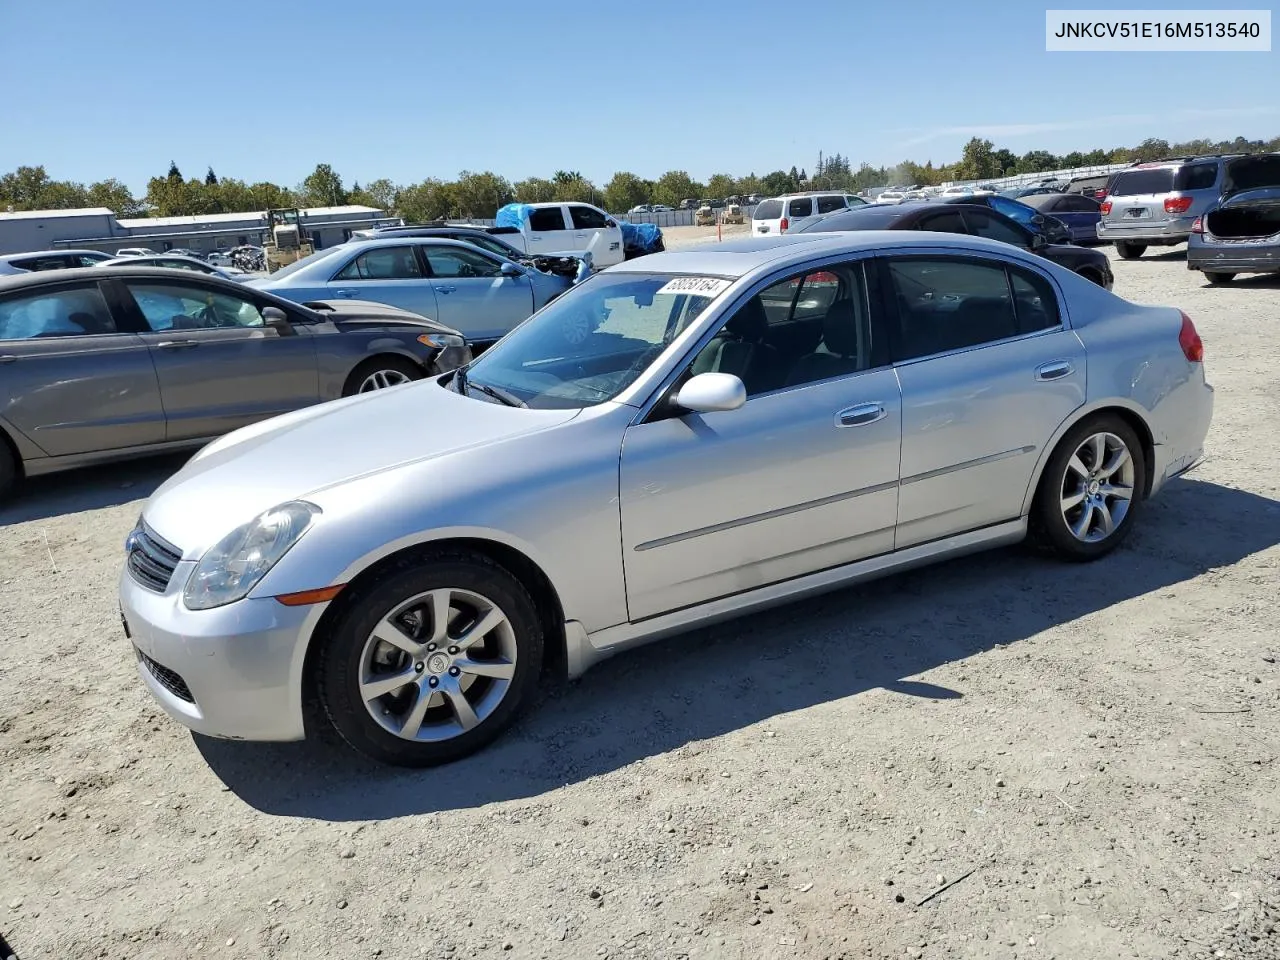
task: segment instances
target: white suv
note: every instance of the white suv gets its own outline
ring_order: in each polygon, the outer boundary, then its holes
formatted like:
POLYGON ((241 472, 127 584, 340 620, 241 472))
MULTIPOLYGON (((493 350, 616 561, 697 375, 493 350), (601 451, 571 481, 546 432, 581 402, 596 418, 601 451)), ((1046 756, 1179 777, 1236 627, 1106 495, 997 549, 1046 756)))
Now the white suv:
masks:
POLYGON ((812 192, 801 194, 787 195, 762 201, 752 212, 752 235, 779 235, 796 230, 827 214, 866 205, 866 201, 856 196, 842 192, 812 192))

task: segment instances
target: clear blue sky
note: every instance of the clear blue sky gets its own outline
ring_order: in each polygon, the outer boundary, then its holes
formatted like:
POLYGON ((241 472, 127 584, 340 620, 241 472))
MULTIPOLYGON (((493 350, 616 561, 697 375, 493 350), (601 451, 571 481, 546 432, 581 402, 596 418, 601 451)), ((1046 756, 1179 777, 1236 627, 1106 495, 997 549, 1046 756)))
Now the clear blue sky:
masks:
MULTIPOLYGON (((1041 147, 1056 152, 1136 143, 1147 137, 1269 137, 1280 133, 1280 53, 1045 53, 1044 10, 1069 4, 1005 0, 895 3, 654 0, 645 3, 421 0, 213 0, 43 0, 0 0, 0 173, 22 164, 44 164, 53 178, 91 181, 116 175, 137 192, 174 159, 187 176, 202 175, 209 164, 221 175, 295 185, 319 162, 328 162, 350 183, 385 176, 400 184, 487 168, 513 180, 574 168, 601 184, 622 168, 650 178, 680 167, 697 177, 813 166, 819 150, 844 153, 854 162, 951 161, 975 133, 1020 153, 1041 147)), ((1117 7, 1263 8, 1245 0, 1147 3, 1132 0, 1117 7)))

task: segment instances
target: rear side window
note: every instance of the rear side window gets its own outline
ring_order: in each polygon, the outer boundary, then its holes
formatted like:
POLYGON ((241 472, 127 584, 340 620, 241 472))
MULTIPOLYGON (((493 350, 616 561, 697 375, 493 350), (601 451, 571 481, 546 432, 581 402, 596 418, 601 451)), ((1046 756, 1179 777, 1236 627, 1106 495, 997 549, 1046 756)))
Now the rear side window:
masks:
POLYGON ((605 229, 607 225, 607 219, 603 213, 590 207, 575 205, 569 207, 574 229, 605 229))
POLYGON ((9 261, 15 266, 30 271, 39 271, 61 269, 70 265, 64 256, 42 256, 9 261))
POLYGON ((917 224, 917 229, 926 231, 964 234, 968 232, 961 214, 957 211, 946 211, 922 218, 917 224))
POLYGON ((1063 212, 1097 212, 1099 208, 1099 202, 1092 198, 1080 195, 1067 195, 1058 200, 1055 210, 1063 212))
POLYGON ((1118 175, 1109 193, 1115 196, 1129 196, 1167 193, 1173 191, 1173 171, 1167 167, 1151 169, 1128 171, 1118 175))
POLYGON ((1199 190, 1212 188, 1217 178, 1217 166, 1213 163, 1190 164, 1178 170, 1174 179, 1174 187, 1178 190, 1199 190))
POLYGON ((898 307, 899 333, 895 359, 902 361, 975 346, 1015 336, 1019 331, 1009 284, 1003 266, 948 258, 914 258, 888 261, 888 273, 898 307))
POLYGON ((753 212, 753 219, 762 220, 775 220, 780 218, 782 214, 782 203, 778 200, 770 199, 772 200, 766 200, 758 204, 753 212))
POLYGON ((1013 222, 992 211, 979 209, 965 210, 965 219, 974 235, 1018 246, 1029 246, 1028 236, 1013 222))
POLYGON ((791 199, 788 205, 788 218, 796 218, 807 217, 813 215, 813 203, 811 197, 791 199))
POLYGON ((530 230, 539 232, 565 230, 566 226, 561 208, 557 207, 537 208, 530 211, 529 218, 530 230))
POLYGON ((114 321, 108 308, 96 285, 38 293, 10 299, 0 302, 0 340, 22 340, 50 337, 80 336, 116 332, 114 321))
POLYGON ((1049 281, 1035 273, 1010 266, 1008 271, 1011 288, 1013 292, 1016 317, 1019 332, 1025 334, 1060 326, 1060 320, 1055 292, 1049 281))
POLYGON ((817 212, 819 215, 845 209, 846 205, 844 198, 840 196, 821 196, 817 198, 817 212))

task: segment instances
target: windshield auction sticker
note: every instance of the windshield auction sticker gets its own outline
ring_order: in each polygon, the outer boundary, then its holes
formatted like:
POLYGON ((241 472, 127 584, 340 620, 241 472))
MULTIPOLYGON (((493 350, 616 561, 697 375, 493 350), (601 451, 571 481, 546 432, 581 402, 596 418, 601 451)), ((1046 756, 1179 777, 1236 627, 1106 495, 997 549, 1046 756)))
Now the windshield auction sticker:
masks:
POLYGON ((679 277, 671 280, 656 292, 660 294, 669 294, 673 295, 686 294, 709 297, 717 296, 731 285, 731 281, 720 278, 692 277, 679 277))

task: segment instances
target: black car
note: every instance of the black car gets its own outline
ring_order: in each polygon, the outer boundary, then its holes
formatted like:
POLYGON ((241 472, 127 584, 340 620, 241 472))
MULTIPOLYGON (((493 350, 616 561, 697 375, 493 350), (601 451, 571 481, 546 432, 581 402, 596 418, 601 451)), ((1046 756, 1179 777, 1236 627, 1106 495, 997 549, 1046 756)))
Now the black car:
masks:
POLYGON ((1112 288, 1113 278, 1109 259, 1100 250, 1067 244, 1051 243, 1043 233, 1027 228, 990 208, 977 204, 922 201, 899 204, 871 205, 837 212, 818 218, 795 233, 836 232, 859 230, 922 230, 979 236, 1012 244, 1044 257, 1108 289, 1112 288))
MULTIPOLYGON (((1066 223, 1032 206, 1028 201, 1038 193, 1021 200, 998 195, 976 195, 944 198, 937 201, 941 203, 984 206, 1014 221, 1033 232, 1042 233, 1050 243, 1063 244, 1074 242, 1072 232, 1066 223)), ((1058 192, 1054 191, 1049 195, 1058 196, 1058 192)))

